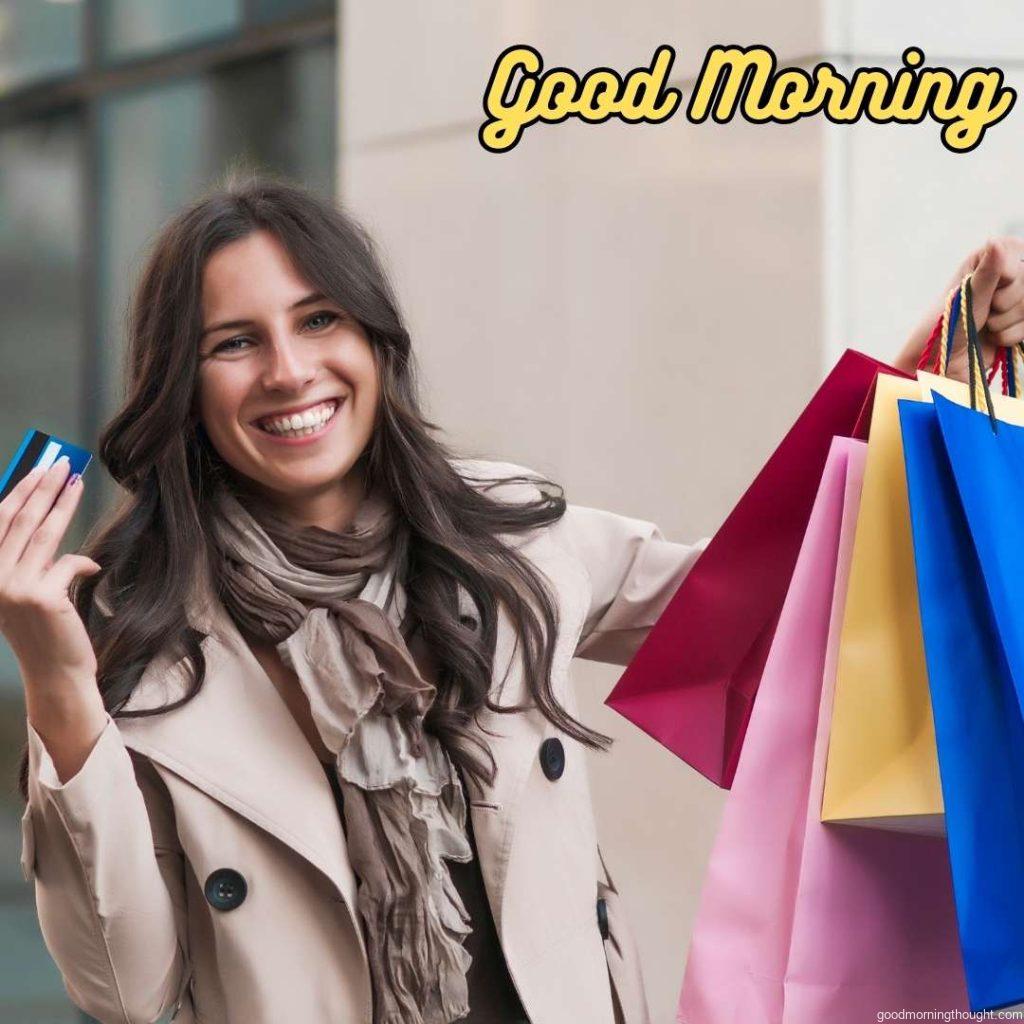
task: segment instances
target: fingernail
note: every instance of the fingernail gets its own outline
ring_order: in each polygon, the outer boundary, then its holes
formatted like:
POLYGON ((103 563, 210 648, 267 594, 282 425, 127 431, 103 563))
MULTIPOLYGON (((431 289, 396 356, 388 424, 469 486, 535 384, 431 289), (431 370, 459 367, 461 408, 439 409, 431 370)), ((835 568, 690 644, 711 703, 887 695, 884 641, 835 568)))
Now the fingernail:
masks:
POLYGON ((54 467, 62 463, 66 464, 70 462, 68 455, 61 455, 54 461, 54 467))
POLYGON ((81 478, 81 474, 77 473, 72 473, 66 482, 66 486, 71 486, 76 485, 81 478))

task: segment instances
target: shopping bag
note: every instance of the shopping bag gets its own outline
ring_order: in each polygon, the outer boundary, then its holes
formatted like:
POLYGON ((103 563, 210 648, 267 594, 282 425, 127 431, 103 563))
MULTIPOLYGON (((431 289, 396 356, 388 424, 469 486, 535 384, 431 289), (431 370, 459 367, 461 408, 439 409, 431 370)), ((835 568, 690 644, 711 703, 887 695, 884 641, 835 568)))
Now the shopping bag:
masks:
MULTIPOLYGON (((878 379, 862 501, 841 641, 822 816, 823 821, 941 834, 946 829, 916 587, 916 578, 897 400, 930 400, 932 389, 956 396, 959 402, 985 408, 994 416, 993 403, 980 362, 968 278, 948 295, 944 312, 930 342, 938 341, 936 369, 946 369, 953 346, 958 318, 962 317, 971 350, 970 385, 919 372, 920 386, 888 377, 878 379)), ((1013 379, 1012 365, 1004 361, 1004 381, 1013 379)))
POLYGON ((838 639, 849 568, 865 452, 861 442, 837 439, 831 451, 786 600, 708 869, 693 933, 677 1018, 683 1024, 834 1024, 860 1024, 884 1010, 966 1007, 966 996, 958 948, 946 849, 942 839, 867 830, 836 829, 819 821, 838 639))
POLYGON ((1021 713, 1017 663, 1022 562, 1012 551, 1013 531, 1006 528, 1014 506, 1001 503, 1020 495, 1019 485, 1006 472, 1024 470, 1024 430, 1001 421, 996 436, 987 417, 935 394, 934 405, 900 403, 920 604, 946 814, 946 827, 960 937, 971 1010, 998 1009, 1024 999, 1024 943, 1020 938, 1020 921, 1024 912, 1024 718, 1021 713))
POLYGON ((833 436, 846 436, 863 427, 868 399, 879 371, 906 376, 865 355, 847 350, 699 558, 605 702, 718 785, 727 788, 731 785, 753 702, 833 436))
POLYGON ((840 636, 834 703, 821 816, 821 821, 942 835, 944 827, 942 798, 917 597, 913 549, 897 400, 921 398, 919 382, 881 375, 878 381, 844 618, 840 636))

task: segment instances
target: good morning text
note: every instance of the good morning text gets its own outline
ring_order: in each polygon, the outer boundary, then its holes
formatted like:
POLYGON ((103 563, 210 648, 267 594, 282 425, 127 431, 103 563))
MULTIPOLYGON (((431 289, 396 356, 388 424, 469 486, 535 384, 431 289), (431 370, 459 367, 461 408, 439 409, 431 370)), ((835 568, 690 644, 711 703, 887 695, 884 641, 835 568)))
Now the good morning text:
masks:
MULTIPOLYGON (((902 66, 893 73, 878 67, 862 67, 845 76, 829 61, 818 62, 811 72, 799 67, 779 69, 776 55, 769 47, 728 45, 709 48, 695 82, 685 117, 692 123, 729 122, 737 113, 752 123, 788 123, 820 113, 834 124, 848 124, 864 119, 877 124, 920 123, 927 117, 942 125, 941 142, 952 153, 967 153, 979 146, 988 128, 1005 118, 1016 103, 1016 91, 1005 85, 1001 69, 973 67, 959 75, 945 67, 924 67, 924 51, 911 45, 902 53, 902 66)), ((495 63, 482 101, 487 118, 478 133, 481 146, 494 153, 510 151, 519 143, 526 128, 538 122, 558 124, 572 117, 596 125, 615 117, 629 123, 661 124, 674 114, 684 98, 680 89, 667 85, 676 51, 669 45, 658 46, 649 66, 634 68, 623 76, 611 68, 597 67, 580 76, 565 66, 544 70, 541 54, 529 45, 517 44, 502 51, 495 63)))

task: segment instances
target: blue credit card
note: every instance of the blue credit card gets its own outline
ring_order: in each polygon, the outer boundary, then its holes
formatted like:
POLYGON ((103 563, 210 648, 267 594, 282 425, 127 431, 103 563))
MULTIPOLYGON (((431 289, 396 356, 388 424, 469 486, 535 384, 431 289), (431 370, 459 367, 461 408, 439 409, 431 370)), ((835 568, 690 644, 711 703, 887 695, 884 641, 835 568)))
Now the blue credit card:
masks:
POLYGON ((89 451, 57 437, 35 429, 29 429, 24 436, 22 441, 0 479, 0 500, 4 499, 17 484, 22 479, 36 466, 49 467, 60 455, 66 455, 70 463, 70 473, 84 474, 86 468, 92 459, 92 455, 89 451))

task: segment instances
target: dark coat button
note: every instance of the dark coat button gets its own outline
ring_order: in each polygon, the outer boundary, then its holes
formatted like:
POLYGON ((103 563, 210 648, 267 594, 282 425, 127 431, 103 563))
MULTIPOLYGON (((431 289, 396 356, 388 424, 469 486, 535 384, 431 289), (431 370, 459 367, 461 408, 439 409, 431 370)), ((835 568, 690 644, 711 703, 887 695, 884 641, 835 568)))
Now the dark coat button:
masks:
POLYGON ((552 737, 543 741, 540 748, 540 760, 543 772, 549 780, 554 781, 560 778, 563 773, 565 765, 565 753, 563 745, 558 738, 552 737))
POLYGON ((211 873, 205 882, 204 893, 211 906, 222 911, 229 911, 238 907, 245 900, 247 893, 247 884, 243 876, 235 870, 230 868, 220 868, 211 873))
POLYGON ((606 900, 603 898, 598 898, 596 906, 597 914, 597 919, 600 933, 603 940, 607 939, 610 933, 606 900))

